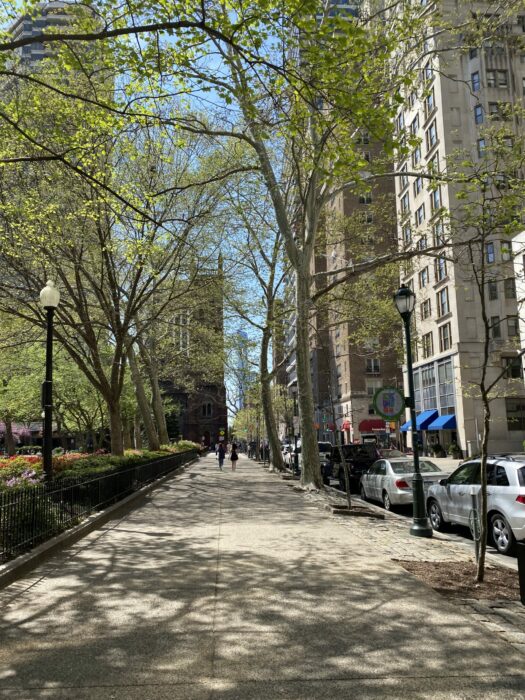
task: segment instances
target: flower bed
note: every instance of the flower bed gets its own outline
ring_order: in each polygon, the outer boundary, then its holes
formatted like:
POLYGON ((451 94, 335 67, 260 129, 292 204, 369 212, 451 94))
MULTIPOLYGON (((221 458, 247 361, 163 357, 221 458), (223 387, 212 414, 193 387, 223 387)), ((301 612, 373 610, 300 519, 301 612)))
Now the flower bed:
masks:
MULTIPOLYGON (((164 446, 158 451, 142 450, 126 450, 123 456, 100 453, 82 453, 70 452, 53 456, 53 476, 55 480, 67 477, 79 477, 139 465, 192 449, 199 450, 199 446, 188 441, 181 442, 164 446)), ((0 491, 13 489, 30 488, 42 483, 44 476, 41 456, 27 455, 19 455, 14 457, 0 459, 0 491)))

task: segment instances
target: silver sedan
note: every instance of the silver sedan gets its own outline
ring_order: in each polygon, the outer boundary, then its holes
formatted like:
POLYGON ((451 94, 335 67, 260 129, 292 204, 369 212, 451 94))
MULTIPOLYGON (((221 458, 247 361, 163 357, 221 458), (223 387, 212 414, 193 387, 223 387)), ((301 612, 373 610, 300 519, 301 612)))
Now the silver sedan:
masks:
MULTIPOLYGON (((361 478, 360 490, 361 496, 364 500, 370 499, 382 502, 386 510, 390 510, 394 505, 407 505, 413 503, 412 481, 414 470, 413 458, 405 457, 401 458, 383 459, 375 462, 369 470, 361 478)), ((425 488, 447 476, 437 465, 423 458, 420 462, 420 471, 422 475, 425 488)))

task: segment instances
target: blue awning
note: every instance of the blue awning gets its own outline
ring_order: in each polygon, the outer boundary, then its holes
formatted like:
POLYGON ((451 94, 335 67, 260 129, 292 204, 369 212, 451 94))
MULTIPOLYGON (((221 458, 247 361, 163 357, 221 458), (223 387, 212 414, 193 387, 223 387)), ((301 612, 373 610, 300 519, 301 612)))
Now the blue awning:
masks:
POLYGON ((455 414, 449 414, 440 416, 429 425, 427 429, 430 430, 455 430, 457 427, 456 417, 455 414))
MULTIPOLYGON (((434 409, 432 410, 428 410, 421 413, 416 417, 416 430, 427 430, 429 424, 439 417, 438 411, 434 409)), ((411 421, 408 421, 402 425, 400 429, 403 432, 408 432, 411 428, 411 421)))

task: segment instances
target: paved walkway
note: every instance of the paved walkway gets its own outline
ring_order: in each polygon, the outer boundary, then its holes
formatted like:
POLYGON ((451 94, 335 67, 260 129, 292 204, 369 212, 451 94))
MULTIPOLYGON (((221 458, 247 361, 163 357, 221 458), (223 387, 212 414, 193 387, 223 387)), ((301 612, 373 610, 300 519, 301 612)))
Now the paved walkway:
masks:
MULTIPOLYGON (((241 456, 236 474, 219 472, 211 455, 153 492, 145 503, 50 559, 30 575, 0 592, 0 697, 137 700, 251 700, 339 698, 525 698, 524 656, 515 647, 423 585, 391 561, 378 535, 367 538, 367 520, 342 523, 320 508, 317 499, 297 492, 287 484, 241 456)), ((431 547, 452 546, 437 542, 431 547)))

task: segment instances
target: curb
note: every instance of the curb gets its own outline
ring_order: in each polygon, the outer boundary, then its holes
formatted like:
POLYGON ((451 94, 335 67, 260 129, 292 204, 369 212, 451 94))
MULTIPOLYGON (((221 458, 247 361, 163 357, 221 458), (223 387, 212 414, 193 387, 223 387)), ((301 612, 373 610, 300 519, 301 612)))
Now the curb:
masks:
POLYGON ((162 477, 134 492, 128 496, 100 512, 90 515, 81 523, 44 542, 33 549, 0 566, 0 589, 7 586, 29 572, 45 560, 49 555, 78 541, 114 516, 119 510, 123 510, 136 501, 144 498, 147 494, 173 477, 180 474, 187 468, 199 460, 198 456, 162 477))

